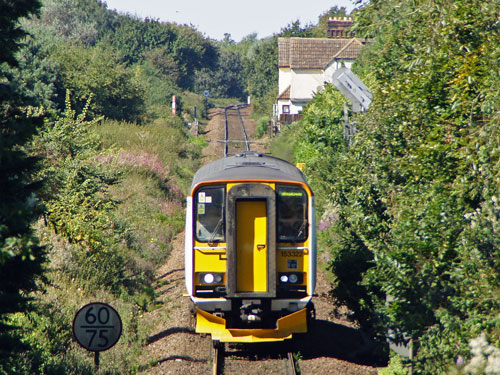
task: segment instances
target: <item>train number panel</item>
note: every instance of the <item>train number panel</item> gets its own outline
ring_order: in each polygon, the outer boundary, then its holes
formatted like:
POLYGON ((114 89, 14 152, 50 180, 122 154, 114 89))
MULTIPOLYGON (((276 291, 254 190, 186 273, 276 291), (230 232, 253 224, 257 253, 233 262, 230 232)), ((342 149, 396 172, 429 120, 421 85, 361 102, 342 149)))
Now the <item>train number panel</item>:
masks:
POLYGON ((243 153, 217 160, 204 166, 195 174, 187 201, 185 255, 186 286, 188 294, 197 308, 197 332, 211 334, 213 339, 225 342, 256 342, 284 340, 291 337, 294 333, 307 331, 307 320, 313 308, 312 301, 316 279, 316 248, 314 198, 311 190, 300 170, 284 160, 247 151, 243 153))

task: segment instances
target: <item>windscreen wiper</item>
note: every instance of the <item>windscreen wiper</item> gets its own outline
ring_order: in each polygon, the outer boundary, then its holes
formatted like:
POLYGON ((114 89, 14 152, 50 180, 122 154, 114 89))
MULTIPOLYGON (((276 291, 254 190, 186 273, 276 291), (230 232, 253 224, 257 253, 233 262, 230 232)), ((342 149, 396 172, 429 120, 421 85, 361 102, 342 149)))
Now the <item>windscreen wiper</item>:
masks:
POLYGON ((217 224, 215 228, 212 233, 211 232, 210 238, 208 243, 214 243, 214 240, 217 233, 222 225, 223 221, 223 217, 221 217, 217 223, 217 224))
POLYGON ((299 238, 302 234, 304 230, 306 225, 306 221, 303 221, 296 236, 292 242, 292 243, 296 243, 299 238))

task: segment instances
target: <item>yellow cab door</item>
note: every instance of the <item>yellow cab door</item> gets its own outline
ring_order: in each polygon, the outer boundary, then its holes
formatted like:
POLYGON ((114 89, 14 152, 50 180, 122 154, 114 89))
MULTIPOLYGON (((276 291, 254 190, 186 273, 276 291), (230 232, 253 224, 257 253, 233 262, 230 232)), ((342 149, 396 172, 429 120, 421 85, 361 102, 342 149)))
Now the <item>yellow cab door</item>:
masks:
POLYGON ((267 238, 268 228, 266 200, 236 200, 236 260, 237 270, 236 291, 240 293, 243 292, 265 292, 269 289, 267 283, 268 277, 268 249, 267 238))

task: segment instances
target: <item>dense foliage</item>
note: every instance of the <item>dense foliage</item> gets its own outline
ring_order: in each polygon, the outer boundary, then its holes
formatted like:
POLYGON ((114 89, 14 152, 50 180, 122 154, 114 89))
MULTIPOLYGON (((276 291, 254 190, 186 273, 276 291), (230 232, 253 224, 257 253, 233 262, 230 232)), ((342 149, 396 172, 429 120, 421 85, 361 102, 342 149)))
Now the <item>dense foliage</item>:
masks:
POLYGON ((0 54, 0 373, 15 373, 16 354, 28 349, 20 339, 19 327, 12 324, 10 317, 12 313, 25 312, 28 308, 28 293, 37 288, 37 279, 41 274, 45 253, 32 229, 32 224, 41 212, 36 194, 40 187, 32 177, 36 168, 36 159, 27 155, 23 148, 35 132, 41 120, 26 111, 26 98, 18 91, 10 73, 16 62, 15 55, 20 46, 20 39, 25 35, 18 25, 19 18, 28 16, 38 10, 40 5, 38 1, 18 1, 14 2, 1 2, 0 7, 0 38, 2 46, 0 54))
MULTIPOLYGON (((0 24, 2 47, 0 54, 0 93, 2 105, 0 139, 0 291, 0 374, 94 374, 91 358, 71 339, 71 323, 75 312, 84 304, 97 299, 113 304, 121 314, 125 330, 119 344, 107 353, 103 372, 110 374, 138 373, 144 366, 140 358, 149 329, 141 320, 143 312, 155 308, 154 274, 157 267, 169 255, 174 237, 183 227, 182 198, 200 161, 201 138, 191 136, 186 124, 192 121, 195 104, 201 116, 219 98, 245 100, 248 94, 252 96, 258 110, 268 113, 277 91, 277 35, 263 40, 250 35, 237 44, 228 35, 224 41, 210 40, 191 26, 166 23, 153 19, 142 19, 107 9, 106 3, 99 0, 0 1, 0 24), (177 116, 172 115, 170 108, 172 95, 178 96, 177 116), (205 100, 200 93, 210 90, 210 100, 205 100), (39 11, 40 17, 23 18, 39 11)), ((292 36, 314 36, 315 26, 293 22, 279 35, 292 36)), ((260 128, 263 132, 268 122, 262 116, 260 128)))
POLYGON ((499 188, 500 149, 499 116, 500 6, 497 1, 420 1, 369 1, 357 14, 357 33, 374 39, 358 63, 358 72, 374 92, 375 101, 368 113, 358 116, 357 134, 352 148, 347 148, 342 137, 342 100, 333 88, 325 90, 304 113, 303 139, 298 147, 301 161, 307 160, 311 177, 325 201, 325 212, 321 222, 322 238, 332 251, 331 269, 338 281, 334 293, 339 302, 347 304, 364 327, 383 337, 390 328, 398 340, 412 339, 415 353, 414 374, 441 374, 461 358, 470 358, 468 341, 484 332, 496 347, 500 344, 499 312, 500 260, 498 251, 500 222, 499 188))

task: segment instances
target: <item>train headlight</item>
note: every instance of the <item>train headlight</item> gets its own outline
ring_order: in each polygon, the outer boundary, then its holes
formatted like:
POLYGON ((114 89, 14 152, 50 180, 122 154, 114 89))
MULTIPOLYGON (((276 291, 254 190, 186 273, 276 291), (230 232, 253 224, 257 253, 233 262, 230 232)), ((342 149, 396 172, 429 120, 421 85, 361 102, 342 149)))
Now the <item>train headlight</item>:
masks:
POLYGON ((215 273, 209 272, 205 273, 205 272, 199 274, 198 279, 200 284, 205 284, 209 285, 214 284, 222 284, 224 281, 224 274, 222 273, 215 273))
POLYGON ((300 272, 294 272, 290 273, 286 272, 288 273, 280 273, 279 275, 279 279, 280 283, 285 284, 302 284, 304 279, 304 274, 300 272))
POLYGON ((212 284, 214 282, 215 278, 213 274, 209 273, 208 273, 204 275, 203 279, 204 283, 208 284, 212 284))

